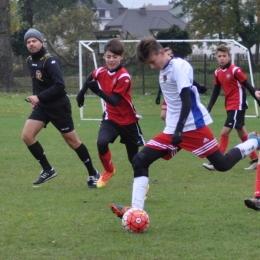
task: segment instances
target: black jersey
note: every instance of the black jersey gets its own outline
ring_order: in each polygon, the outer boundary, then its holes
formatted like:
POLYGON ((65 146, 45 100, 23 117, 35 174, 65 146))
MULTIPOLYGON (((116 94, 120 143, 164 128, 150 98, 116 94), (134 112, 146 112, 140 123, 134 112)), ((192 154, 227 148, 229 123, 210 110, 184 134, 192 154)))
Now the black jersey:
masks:
POLYGON ((29 67, 33 85, 33 95, 37 95, 40 102, 36 105, 47 107, 55 107, 63 105, 67 102, 70 102, 66 94, 65 84, 63 78, 62 72, 58 61, 56 57, 51 54, 43 48, 37 53, 29 56, 26 60, 28 67, 29 67))

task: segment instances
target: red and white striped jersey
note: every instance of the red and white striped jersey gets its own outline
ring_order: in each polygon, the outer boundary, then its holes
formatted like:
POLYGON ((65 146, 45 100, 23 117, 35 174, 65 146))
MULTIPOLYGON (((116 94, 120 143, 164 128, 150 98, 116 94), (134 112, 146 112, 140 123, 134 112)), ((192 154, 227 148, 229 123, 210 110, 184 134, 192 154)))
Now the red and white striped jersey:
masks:
POLYGON ((233 110, 244 110, 248 108, 248 104, 246 98, 246 91, 245 87, 240 83, 247 80, 247 78, 242 69, 232 64, 227 68, 223 69, 222 68, 218 68, 215 72, 214 79, 214 85, 220 85, 222 88, 224 92, 225 98, 225 105, 226 111, 233 110))
POLYGON ((122 98, 117 106, 113 106, 106 102, 105 103, 104 120, 111 120, 120 125, 128 125, 133 123, 138 120, 138 116, 132 103, 131 91, 132 85, 130 76, 126 69, 122 67, 118 70, 112 72, 108 70, 107 66, 101 67, 93 71, 92 76, 93 79, 97 80, 103 92, 111 96, 115 93, 119 94, 122 98))

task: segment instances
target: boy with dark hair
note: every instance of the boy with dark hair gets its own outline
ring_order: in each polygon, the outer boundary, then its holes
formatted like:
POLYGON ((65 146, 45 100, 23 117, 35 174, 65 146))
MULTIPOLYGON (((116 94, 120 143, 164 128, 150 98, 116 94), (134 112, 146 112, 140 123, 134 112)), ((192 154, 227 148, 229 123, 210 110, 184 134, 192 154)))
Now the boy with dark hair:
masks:
POLYGON ((129 162, 132 163, 133 157, 137 154, 139 146, 143 146, 145 142, 138 122, 140 117, 136 112, 132 102, 131 91, 132 85, 130 76, 126 69, 120 64, 124 56, 124 47, 121 41, 115 38, 106 43, 104 49, 104 57, 107 66, 95 69, 88 77, 83 87, 78 94, 77 97, 78 106, 80 107, 84 105, 84 96, 88 88, 105 101, 104 112, 98 135, 97 146, 100 160, 104 168, 104 171, 97 183, 97 187, 100 188, 104 187, 115 172, 115 168, 112 160, 112 156, 109 147, 109 143, 113 143, 119 135, 121 138, 121 143, 125 144, 129 162))
MULTIPOLYGON (((186 61, 180 58, 172 58, 167 55, 160 44, 153 37, 141 39, 136 48, 138 60, 143 63, 149 64, 152 69, 156 69, 160 71, 159 82, 165 99, 167 104, 166 125, 163 131, 150 140, 141 151, 134 156, 133 161, 134 179, 132 193, 132 198, 131 207, 143 209, 146 190, 149 180, 149 166, 155 161, 160 158, 168 160, 177 154, 182 149, 186 150, 202 158, 207 157, 218 171, 227 171, 232 168, 235 164, 260 146, 260 136, 254 133, 249 135, 250 140, 238 145, 234 148, 224 155, 219 150, 217 141, 208 126, 212 121, 207 109, 201 104, 197 88, 193 84, 193 70, 190 64, 186 61)), ((117 204, 110 204, 110 208, 120 219, 129 207, 124 207, 117 204)))
MULTIPOLYGON (((214 88, 211 97, 210 101, 207 108, 210 113, 220 93, 221 88, 223 89, 225 97, 225 106, 227 114, 227 117, 221 132, 219 148, 222 153, 226 153, 225 152, 228 146, 229 140, 229 136, 232 130, 235 128, 239 137, 242 142, 246 141, 248 138, 248 134, 245 125, 245 115, 248 104, 246 98, 246 88, 254 99, 260 104, 259 100, 255 97, 255 90, 253 86, 248 82, 246 76, 240 68, 231 63, 230 47, 223 45, 218 45, 216 52, 217 60, 220 66, 215 72, 214 77, 214 88)), ((249 167, 244 169, 247 170, 256 169, 258 160, 257 155, 254 150, 250 155, 251 161, 249 167)), ((210 163, 203 163, 204 167, 209 170, 215 170, 213 165, 210 163)))

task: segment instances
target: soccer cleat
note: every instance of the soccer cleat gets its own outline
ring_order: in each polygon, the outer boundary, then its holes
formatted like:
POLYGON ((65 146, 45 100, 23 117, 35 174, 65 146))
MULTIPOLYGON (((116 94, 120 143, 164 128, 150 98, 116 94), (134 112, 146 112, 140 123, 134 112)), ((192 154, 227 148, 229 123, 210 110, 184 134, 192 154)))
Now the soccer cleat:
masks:
POLYGON ((251 161, 249 167, 243 169, 246 170, 252 170, 257 169, 258 159, 255 159, 251 161))
POLYGON ((88 176, 87 183, 88 188, 96 188, 97 186, 97 182, 100 177, 100 175, 98 171, 96 169, 96 175, 94 176, 88 176))
POLYGON ((112 176, 113 176, 115 172, 115 167, 114 170, 111 174, 111 172, 104 171, 101 176, 97 182, 97 188, 101 188, 105 187, 108 182, 112 176))
POLYGON ((53 167, 51 170, 42 170, 40 174, 40 176, 36 181, 35 180, 33 184, 37 185, 45 182, 48 180, 49 180, 57 176, 57 174, 54 169, 53 167))
POLYGON ((258 211, 260 210, 260 199, 254 198, 252 199, 245 199, 244 202, 247 207, 255 210, 258 211))
POLYGON ((256 139, 258 142, 258 146, 257 150, 259 150, 260 148, 260 135, 259 134, 255 132, 252 132, 248 134, 248 139, 256 139))
POLYGON ((127 211, 132 207, 130 206, 121 206, 117 204, 110 204, 110 208, 114 214, 118 217, 122 219, 122 218, 126 211, 127 211))
POLYGON ((146 193, 144 199, 146 200, 148 196, 149 187, 149 183, 146 188, 146 193))
POLYGON ((203 167, 209 170, 214 171, 215 170, 214 166, 210 163, 203 163, 203 167))

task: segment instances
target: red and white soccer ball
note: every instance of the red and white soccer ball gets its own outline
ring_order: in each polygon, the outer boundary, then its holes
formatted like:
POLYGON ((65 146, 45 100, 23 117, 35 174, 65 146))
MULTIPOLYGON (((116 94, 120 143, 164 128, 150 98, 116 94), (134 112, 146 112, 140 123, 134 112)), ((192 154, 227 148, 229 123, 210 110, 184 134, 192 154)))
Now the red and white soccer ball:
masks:
POLYGON ((146 231, 149 226, 149 217, 147 213, 142 209, 134 208, 132 208, 125 212, 125 213, 122 218, 122 225, 125 230, 130 233, 142 233, 146 231))

